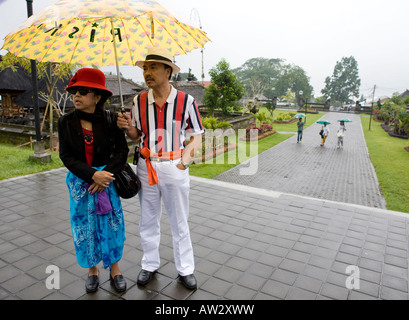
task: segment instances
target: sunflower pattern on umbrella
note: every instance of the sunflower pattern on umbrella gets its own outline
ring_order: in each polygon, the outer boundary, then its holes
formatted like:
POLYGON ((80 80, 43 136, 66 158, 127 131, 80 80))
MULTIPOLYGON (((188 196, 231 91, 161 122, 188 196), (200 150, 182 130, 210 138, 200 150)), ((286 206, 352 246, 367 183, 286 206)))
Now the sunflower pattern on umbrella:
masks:
POLYGON ((115 65, 115 59, 113 41, 114 35, 117 48, 119 65, 134 65, 136 61, 144 58, 148 48, 155 46, 165 46, 174 56, 184 54, 195 49, 202 48, 209 39, 203 31, 180 21, 155 1, 143 0, 77 0, 67 1, 63 0, 43 9, 31 17, 15 31, 6 36, 3 48, 20 57, 24 57, 42 62, 62 62, 72 64, 92 65, 98 67, 115 65), (114 28, 112 32, 111 18, 114 28))

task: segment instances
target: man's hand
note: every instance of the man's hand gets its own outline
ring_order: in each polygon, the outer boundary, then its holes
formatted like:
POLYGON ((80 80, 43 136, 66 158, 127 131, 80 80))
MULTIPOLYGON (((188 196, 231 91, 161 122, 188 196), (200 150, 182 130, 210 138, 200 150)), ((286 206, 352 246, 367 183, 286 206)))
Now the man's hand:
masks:
MULTIPOLYGON (((182 161, 188 164, 190 163, 192 158, 195 154, 199 147, 200 149, 202 145, 202 135, 200 134, 201 135, 192 136, 190 137, 190 141, 183 153, 183 156, 181 160, 182 161)), ((186 169, 180 161, 177 165, 177 167, 181 170, 186 170, 186 169)))
POLYGON ((135 141, 139 139, 139 134, 137 130, 132 124, 131 116, 127 114, 123 113, 118 113, 117 124, 118 127, 122 130, 126 130, 126 133, 128 137, 135 141))
POLYGON ((176 166, 176 167, 181 170, 185 170, 188 169, 184 167, 182 163, 179 162, 176 166))
POLYGON ((132 126, 131 120, 131 116, 124 113, 118 113, 117 124, 117 125, 120 129, 124 129, 129 130, 132 126))

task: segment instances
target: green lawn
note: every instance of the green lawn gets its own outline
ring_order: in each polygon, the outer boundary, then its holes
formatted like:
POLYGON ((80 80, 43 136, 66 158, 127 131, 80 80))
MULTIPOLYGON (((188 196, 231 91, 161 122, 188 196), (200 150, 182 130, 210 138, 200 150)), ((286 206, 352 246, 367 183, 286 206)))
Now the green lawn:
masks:
MULTIPOLYGON (((297 132, 297 122, 294 122, 290 124, 285 124, 273 123, 273 126, 274 130, 284 132, 297 132)), ((317 114, 307 114, 307 117, 306 124, 303 129, 305 129, 320 119, 325 113, 321 112, 317 114)), ((290 111, 295 112, 297 111, 289 110, 275 110, 273 113, 273 119, 276 120, 279 115, 290 112, 290 111)), ((260 111, 269 114, 269 112, 266 108, 262 107, 264 108, 260 108, 260 111)), ((305 118, 303 120, 305 123, 305 118)))
POLYGON ((36 161, 30 161, 29 156, 35 153, 28 147, 24 147, 16 148, 12 145, 0 143, 0 180, 6 179, 18 176, 30 174, 40 172, 46 171, 52 169, 59 168, 63 166, 58 154, 52 153, 51 156, 51 163, 40 163, 36 161))
MULTIPOLYGON (((190 174, 194 176, 198 176, 206 178, 212 178, 221 173, 232 168, 240 163, 236 153, 236 161, 233 165, 228 163, 228 155, 226 152, 224 155, 220 155, 213 160, 213 164, 208 164, 204 163, 200 164, 195 164, 190 167, 190 174), (224 164, 215 164, 218 162, 224 164)), ((267 137, 258 141, 258 154, 276 145, 292 136, 291 134, 281 134, 277 133, 267 137)), ((297 132, 297 126, 295 121, 294 123, 280 124, 275 123, 272 125, 274 130, 282 132, 297 132)), ((317 114, 307 114, 307 123, 305 128, 314 123, 323 116, 324 113, 317 114)), ((276 110, 273 114, 273 119, 276 119, 281 114, 290 112, 286 110, 276 110)), ((263 106, 259 111, 270 115, 270 112, 263 106)), ((249 155, 249 143, 247 143, 247 152, 249 155)))
MULTIPOLYGON (((226 152, 213 159, 213 163, 206 163, 194 164, 190 166, 190 175, 197 176, 205 178, 212 178, 221 173, 234 167, 240 163, 238 153, 236 148, 235 150, 229 151, 234 153, 236 161, 232 164, 229 164, 228 157, 228 153, 226 152)), ((292 136, 292 134, 282 134, 276 133, 266 137, 258 141, 257 150, 257 154, 258 154, 276 145, 292 136)), ((243 148, 244 151, 244 144, 245 145, 246 155, 250 156, 250 142, 237 142, 237 148, 243 148)), ((245 159, 240 159, 242 163, 245 159)))
POLYGON ((409 213, 409 153, 403 147, 409 145, 409 141, 389 136, 381 127, 379 122, 372 121, 371 128, 369 132, 369 116, 365 115, 361 115, 361 119, 364 133, 371 160, 374 166, 381 189, 386 201, 387 208, 391 210, 409 213))

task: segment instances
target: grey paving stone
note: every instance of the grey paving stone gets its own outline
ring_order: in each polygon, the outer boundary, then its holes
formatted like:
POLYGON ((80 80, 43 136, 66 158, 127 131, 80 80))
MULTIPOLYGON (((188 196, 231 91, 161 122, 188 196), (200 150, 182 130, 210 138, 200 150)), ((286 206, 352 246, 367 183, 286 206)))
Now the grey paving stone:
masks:
POLYGON ((129 285, 125 294, 117 294, 110 285, 107 271, 101 267, 101 287, 96 295, 85 294, 85 279, 88 271, 77 265, 69 220, 68 194, 65 184, 66 168, 49 172, 0 182, 0 299, 22 299, 141 300, 206 299, 210 300, 229 299, 306 299, 313 300, 408 299, 409 216, 381 209, 376 192, 371 195, 371 185, 376 184, 369 176, 373 172, 360 142, 350 139, 343 150, 316 147, 316 136, 314 132, 308 147, 308 139, 298 146, 290 139, 265 154, 265 160, 260 159, 261 168, 265 177, 247 177, 246 185, 227 183, 218 179, 214 180, 191 177, 190 225, 195 255, 198 290, 187 291, 178 280, 174 262, 170 226, 166 214, 162 216, 161 266, 151 283, 145 287, 136 286, 142 254, 139 236, 139 199, 123 200, 127 240, 120 266, 129 285), (339 170, 321 162, 322 157, 340 157, 352 175, 335 181, 331 192, 320 193, 320 185, 328 185, 322 177, 332 170, 339 170), (280 170, 289 170, 289 166, 298 166, 310 183, 310 188, 286 191, 275 189, 274 182, 283 185, 293 178, 292 173, 286 178, 280 175, 280 170), (52 263, 60 268, 61 290, 47 290, 45 284, 45 268, 52 263), (347 266, 359 266, 360 276, 360 289, 346 289, 347 266), (298 156, 305 157, 291 163, 283 169, 278 154, 285 158, 290 152, 297 152, 298 156), (16 190, 25 189, 26 197, 16 196, 16 190), (358 177, 358 164, 363 171, 363 177, 358 177), (315 162, 303 163, 309 157, 314 157, 315 162), (338 151, 349 155, 345 159, 338 151), (355 192, 358 188, 366 194, 355 192), (350 156, 357 151, 357 158, 350 156), (32 212, 26 207, 29 202, 32 212), (300 148, 307 153, 301 155, 300 148), (54 201, 48 201, 51 194, 54 201))
POLYGON ((346 287, 342 286, 335 285, 330 283, 325 283, 322 289, 320 294, 324 296, 332 299, 341 300, 346 300, 348 297, 349 291, 346 287))

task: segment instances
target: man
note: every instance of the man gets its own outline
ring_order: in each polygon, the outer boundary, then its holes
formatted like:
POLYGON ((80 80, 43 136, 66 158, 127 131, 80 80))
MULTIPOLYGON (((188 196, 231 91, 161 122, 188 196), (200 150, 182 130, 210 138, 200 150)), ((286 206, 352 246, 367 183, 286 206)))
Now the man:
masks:
POLYGON ((201 145, 201 136, 204 131, 196 103, 193 97, 175 89, 169 82, 172 74, 178 73, 180 69, 172 61, 172 56, 166 48, 154 47, 148 51, 145 61, 139 61, 135 64, 143 69, 144 78, 149 90, 135 97, 131 115, 119 114, 117 123, 119 128, 127 130, 127 135, 134 140, 140 139, 140 156, 137 168, 142 187, 139 193, 141 210, 140 233, 143 252, 142 269, 138 276, 137 284, 146 286, 160 265, 159 247, 160 243, 160 220, 162 208, 161 199, 169 218, 172 232, 175 264, 182 283, 189 289, 197 289, 197 283, 194 273, 194 260, 193 251, 188 224, 189 208, 189 191, 190 185, 188 168, 192 155, 201 145), (186 132, 191 136, 190 143, 186 146, 186 132))
POLYGON ((302 140, 303 131, 304 123, 302 120, 302 118, 299 118, 299 120, 297 124, 298 130, 297 139, 297 143, 301 142, 302 140))

